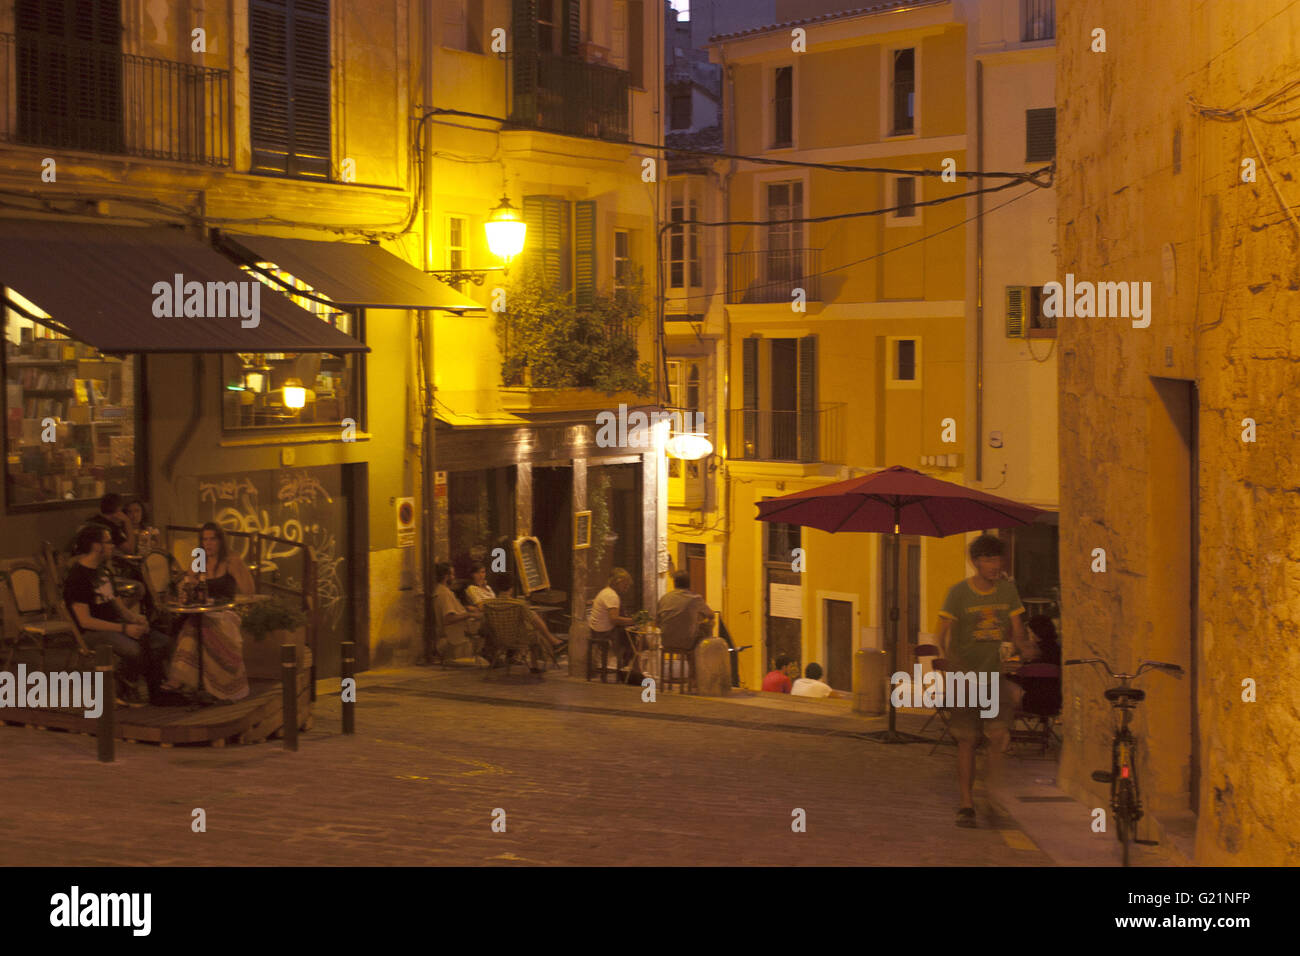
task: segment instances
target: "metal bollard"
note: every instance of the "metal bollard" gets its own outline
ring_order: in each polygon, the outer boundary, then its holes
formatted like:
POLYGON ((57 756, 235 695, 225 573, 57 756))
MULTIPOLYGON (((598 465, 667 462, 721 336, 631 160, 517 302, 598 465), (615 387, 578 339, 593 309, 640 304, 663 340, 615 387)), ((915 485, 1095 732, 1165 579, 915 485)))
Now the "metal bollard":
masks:
MULTIPOLYGON (((354 655, 355 643, 350 641, 341 642, 341 683, 354 678, 354 668, 355 660, 354 655)), ((355 702, 345 698, 342 703, 342 731, 344 735, 355 734, 355 702)), ((355 697, 355 693, 351 696, 355 697)))
POLYGON ((112 647, 108 644, 102 644, 95 649, 95 671, 103 674, 102 711, 97 723, 97 740, 98 758, 100 762, 115 762, 116 716, 116 688, 112 647))
POLYGON ((296 683, 297 665, 296 644, 284 644, 281 648, 283 720, 284 720, 283 735, 285 750, 297 752, 298 746, 297 688, 296 683))

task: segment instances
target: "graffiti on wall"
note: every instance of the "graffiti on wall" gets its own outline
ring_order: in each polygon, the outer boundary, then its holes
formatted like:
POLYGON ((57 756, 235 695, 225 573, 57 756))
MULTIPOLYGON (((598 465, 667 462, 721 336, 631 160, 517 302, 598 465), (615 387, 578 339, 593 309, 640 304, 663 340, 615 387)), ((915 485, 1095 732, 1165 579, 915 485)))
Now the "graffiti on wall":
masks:
MULTIPOLYGON (((311 547, 316 560, 317 598, 322 624, 328 632, 336 632, 343 622, 346 600, 344 584, 345 562, 338 542, 347 513, 337 489, 333 495, 325 485, 338 485, 338 477, 316 473, 330 469, 287 469, 275 472, 259 472, 244 476, 223 476, 201 479, 198 486, 201 520, 211 520, 228 531, 267 534, 291 543, 264 541, 262 552, 263 574, 274 573, 281 584, 293 588, 300 587, 303 564, 300 546, 311 547)), ((232 537, 230 547, 246 561, 251 560, 251 540, 232 537)))

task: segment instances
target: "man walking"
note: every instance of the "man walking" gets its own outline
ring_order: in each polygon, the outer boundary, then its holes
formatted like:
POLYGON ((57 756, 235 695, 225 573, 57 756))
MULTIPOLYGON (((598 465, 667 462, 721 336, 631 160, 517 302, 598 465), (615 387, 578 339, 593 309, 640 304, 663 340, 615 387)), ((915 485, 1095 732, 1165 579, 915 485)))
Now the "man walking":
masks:
POLYGON ((985 675, 989 686, 998 686, 998 712, 981 718, 979 706, 953 707, 950 728, 958 747, 957 761, 960 802, 956 822, 959 827, 976 827, 973 793, 975 754, 982 735, 988 740, 988 780, 1000 782, 1003 756, 1008 747, 1014 709, 1010 704, 1011 692, 1001 676, 1001 645, 1009 639, 1018 647, 1025 648, 1024 609, 1014 583, 1003 574, 1004 543, 992 535, 984 534, 971 543, 969 554, 977 573, 951 587, 939 616, 937 643, 943 648, 947 671, 985 675))

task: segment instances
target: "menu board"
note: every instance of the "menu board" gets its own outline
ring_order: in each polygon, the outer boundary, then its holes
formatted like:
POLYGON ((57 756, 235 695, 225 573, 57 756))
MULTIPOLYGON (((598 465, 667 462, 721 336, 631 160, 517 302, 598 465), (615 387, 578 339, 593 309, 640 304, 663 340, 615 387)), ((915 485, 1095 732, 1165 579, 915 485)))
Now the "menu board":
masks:
POLYGON ((513 545, 524 593, 528 594, 549 588, 549 579, 540 543, 536 537, 522 537, 515 539, 513 545))

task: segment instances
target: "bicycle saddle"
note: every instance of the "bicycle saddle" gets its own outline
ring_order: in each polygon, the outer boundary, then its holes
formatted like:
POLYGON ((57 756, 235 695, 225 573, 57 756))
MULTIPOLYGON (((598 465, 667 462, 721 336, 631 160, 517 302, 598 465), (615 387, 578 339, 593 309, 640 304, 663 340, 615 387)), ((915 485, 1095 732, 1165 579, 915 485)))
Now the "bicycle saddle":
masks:
POLYGON ((1128 698, 1135 702, 1142 702, 1145 698, 1145 691, 1136 688, 1115 687, 1105 690, 1104 695, 1107 700, 1116 701, 1128 698))

